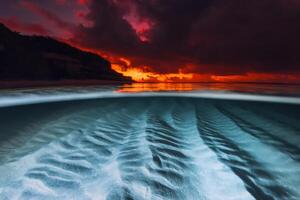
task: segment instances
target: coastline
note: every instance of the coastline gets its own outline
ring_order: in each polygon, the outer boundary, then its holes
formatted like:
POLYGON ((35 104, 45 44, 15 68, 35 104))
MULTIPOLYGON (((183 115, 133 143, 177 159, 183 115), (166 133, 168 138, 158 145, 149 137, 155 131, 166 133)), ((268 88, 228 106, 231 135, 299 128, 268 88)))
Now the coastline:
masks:
POLYGON ((105 80, 68 80, 48 81, 39 80, 35 81, 28 80, 14 81, 1 81, 0 79, 0 89, 19 89, 26 88, 47 87, 68 86, 95 86, 100 85, 98 86, 105 85, 123 85, 121 84, 135 83, 132 81, 125 81, 105 80))

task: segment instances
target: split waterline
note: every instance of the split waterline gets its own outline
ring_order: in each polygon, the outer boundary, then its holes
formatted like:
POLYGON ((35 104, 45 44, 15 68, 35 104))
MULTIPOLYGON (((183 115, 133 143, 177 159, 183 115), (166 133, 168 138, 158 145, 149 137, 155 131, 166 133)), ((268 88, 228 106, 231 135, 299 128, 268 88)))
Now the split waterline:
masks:
POLYGON ((296 199, 300 199, 300 108, 298 95, 269 94, 219 90, 204 90, 200 91, 192 90, 180 93, 174 91, 154 92, 120 92, 120 88, 80 88, 32 89, 8 91, 2 91, 0 98, 0 199, 180 199, 296 199))

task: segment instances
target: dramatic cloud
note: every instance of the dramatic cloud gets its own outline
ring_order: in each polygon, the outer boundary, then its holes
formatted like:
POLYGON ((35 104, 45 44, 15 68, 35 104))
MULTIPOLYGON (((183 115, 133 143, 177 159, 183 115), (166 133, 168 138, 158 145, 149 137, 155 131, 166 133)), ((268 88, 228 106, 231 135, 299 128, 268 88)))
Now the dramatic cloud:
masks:
POLYGON ((288 75, 286 79, 294 79, 300 76, 300 0, 160 0, 51 0, 47 1, 31 0, 7 0, 0 2, 0 20, 20 32, 48 35, 63 39, 78 47, 101 53, 114 62, 113 67, 129 75, 133 74, 137 77, 144 77, 149 80, 159 79, 157 73, 165 74, 168 78, 170 74, 176 79, 183 76, 204 77, 206 81, 211 79, 228 80, 221 76, 233 75, 227 78, 244 76, 254 80, 268 78, 274 74, 282 80, 284 75, 288 75), (260 76, 253 76, 259 72, 260 76))
POLYGON ((81 0, 53 0, 49 1, 29 0, 8 0, 6 1, 0 1, 0 22, 4 23, 11 28, 18 31, 28 34, 37 34, 46 35, 54 37, 63 39, 67 39, 73 37, 73 33, 79 24, 90 25, 91 23, 84 18, 88 10, 87 6, 88 0, 83 1, 81 0))
POLYGON ((27 23, 19 20, 19 19, 14 17, 10 18, 4 18, 0 17, 0 22, 4 23, 5 24, 11 28, 11 29, 20 31, 20 32, 29 34, 38 35, 50 35, 51 33, 50 31, 46 29, 42 26, 38 24, 31 23, 27 23))
MULTIPOLYGON (((33 13, 34 13, 40 17, 44 18, 49 21, 52 22, 54 22, 57 27, 63 29, 70 29, 74 26, 73 25, 63 20, 59 17, 53 13, 35 3, 28 1, 24 0, 20 2, 20 5, 27 9, 33 13)), ((61 1, 59 2, 63 4, 63 2, 61 1)))
POLYGON ((166 0, 150 0, 146 1, 138 0, 96 0, 89 3, 90 12, 86 16, 87 20, 93 21, 94 27, 80 27, 75 34, 74 40, 85 46, 130 59, 134 66, 148 66, 159 72, 173 72, 179 69, 189 72, 221 74, 241 74, 249 72, 262 72, 266 73, 273 72, 277 73, 286 72, 292 73, 300 71, 300 5, 298 0, 259 0, 255 1, 233 0, 224 1, 220 0, 186 0, 182 1, 166 0))

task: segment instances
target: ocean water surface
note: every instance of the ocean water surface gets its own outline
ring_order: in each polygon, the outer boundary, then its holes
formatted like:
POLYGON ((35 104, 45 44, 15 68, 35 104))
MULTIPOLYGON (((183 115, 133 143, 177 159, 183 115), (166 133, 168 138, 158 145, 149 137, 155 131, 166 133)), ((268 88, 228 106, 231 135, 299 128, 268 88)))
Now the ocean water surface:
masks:
POLYGON ((242 84, 132 84, 117 86, 63 87, 4 90, 0 90, 0 199, 67 199, 106 200, 133 199, 225 200, 262 199, 295 200, 300 199, 300 85, 242 84))

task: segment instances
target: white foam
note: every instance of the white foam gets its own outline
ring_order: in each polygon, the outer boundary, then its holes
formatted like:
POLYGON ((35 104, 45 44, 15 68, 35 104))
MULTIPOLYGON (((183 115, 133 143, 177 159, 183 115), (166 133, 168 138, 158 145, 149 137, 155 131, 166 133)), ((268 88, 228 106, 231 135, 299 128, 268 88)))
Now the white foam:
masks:
POLYGON ((123 93, 112 91, 102 91, 98 92, 71 93, 69 91, 68 93, 38 94, 25 94, 14 96, 9 95, 0 97, 0 107, 7 107, 12 106, 33 104, 53 102, 58 102, 80 100, 98 99, 109 98, 134 97, 185 97, 198 98, 213 99, 234 100, 247 101, 270 102, 279 103, 296 104, 300 104, 300 97, 277 96, 265 95, 251 94, 230 92, 212 91, 186 92, 154 92, 132 93, 123 93))

